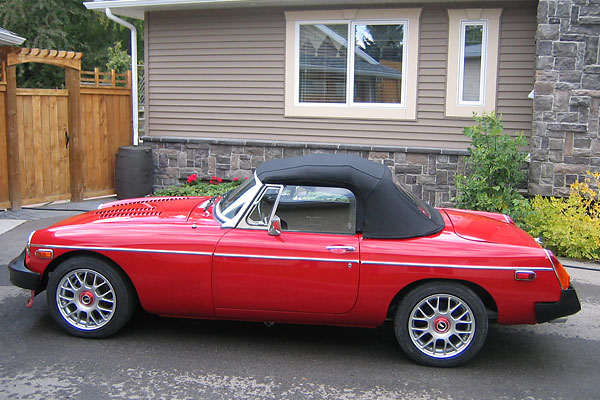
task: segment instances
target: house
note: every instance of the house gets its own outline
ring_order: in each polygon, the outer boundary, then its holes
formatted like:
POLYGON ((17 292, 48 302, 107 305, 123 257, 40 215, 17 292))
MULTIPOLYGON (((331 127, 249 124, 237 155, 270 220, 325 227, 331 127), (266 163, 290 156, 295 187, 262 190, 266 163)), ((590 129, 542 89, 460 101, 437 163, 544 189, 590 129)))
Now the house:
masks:
POLYGON ((532 143, 528 190, 533 194, 558 195, 567 194, 569 183, 600 167, 600 142, 598 138, 600 95, 600 3, 577 0, 481 0, 477 1, 417 0, 111 0, 84 3, 89 8, 145 20, 145 53, 147 105, 145 143, 153 148, 156 186, 175 184, 192 172, 229 178, 246 176, 265 159, 319 152, 352 153, 380 161, 391 167, 413 191, 437 206, 449 205, 454 194, 453 174, 463 171, 469 143, 461 128, 472 124, 471 114, 495 111, 502 114, 508 132, 523 131, 532 143))

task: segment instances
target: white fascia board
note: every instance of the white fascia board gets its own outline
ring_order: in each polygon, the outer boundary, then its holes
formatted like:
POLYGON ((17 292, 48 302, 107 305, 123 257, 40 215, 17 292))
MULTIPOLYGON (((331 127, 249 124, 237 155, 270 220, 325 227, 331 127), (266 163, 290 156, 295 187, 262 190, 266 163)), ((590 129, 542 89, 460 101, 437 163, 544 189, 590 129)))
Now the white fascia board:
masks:
POLYGON ((27 39, 17 35, 9 33, 5 31, 0 31, 0 45, 20 45, 27 39))
MULTIPOLYGON (((140 19, 144 19, 144 12, 175 10, 214 9, 264 7, 307 6, 349 6, 392 5, 396 7, 400 4, 457 3, 496 3, 500 0, 98 0, 83 2, 86 9, 101 11, 109 7, 114 14, 140 19)), ((519 2, 523 0, 504 0, 504 2, 519 2)))

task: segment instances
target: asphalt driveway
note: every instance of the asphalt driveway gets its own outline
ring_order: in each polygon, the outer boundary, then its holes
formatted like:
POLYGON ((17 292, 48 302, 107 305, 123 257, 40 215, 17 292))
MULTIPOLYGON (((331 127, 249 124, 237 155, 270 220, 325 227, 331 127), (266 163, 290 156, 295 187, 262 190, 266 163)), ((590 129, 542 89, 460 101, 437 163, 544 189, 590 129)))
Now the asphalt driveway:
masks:
MULTIPOLYGON (((277 324, 271 328, 258 323, 189 320, 162 318, 139 312, 125 329, 111 339, 89 340, 70 337, 61 332, 49 318, 44 294, 37 297, 33 309, 25 308, 27 291, 11 286, 6 269, 9 260, 20 253, 30 230, 45 227, 77 211, 28 211, 32 216, 10 214, 10 219, 25 221, 0 235, 0 399, 103 399, 107 398, 224 399, 523 399, 600 399, 597 370, 600 359, 600 273, 597 264, 579 264, 583 269, 568 268, 582 301, 583 310, 564 324, 507 327, 491 325, 486 345, 475 359, 463 367, 451 369, 437 369, 418 366, 408 360, 396 346, 392 325, 367 329, 277 324)), ((0 222, 9 215, 0 212, 0 222)))

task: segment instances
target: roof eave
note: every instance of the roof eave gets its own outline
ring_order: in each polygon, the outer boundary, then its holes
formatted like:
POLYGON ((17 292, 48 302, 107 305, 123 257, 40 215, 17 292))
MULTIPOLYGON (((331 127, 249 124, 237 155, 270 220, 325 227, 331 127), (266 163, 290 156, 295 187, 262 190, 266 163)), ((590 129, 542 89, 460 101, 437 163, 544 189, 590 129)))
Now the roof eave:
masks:
POLYGON ((8 32, 0 31, 0 45, 20 45, 27 39, 8 32))
MULTIPOLYGON (((397 6, 402 4, 465 3, 498 3, 499 0, 248 0, 247 0, 97 0, 82 3, 87 9, 101 11, 109 7, 114 14, 140 19, 144 19, 145 12, 179 10, 241 8, 276 7, 335 6, 382 5, 390 5, 397 6)), ((521 2, 524 0, 502 0, 502 2, 521 2)))

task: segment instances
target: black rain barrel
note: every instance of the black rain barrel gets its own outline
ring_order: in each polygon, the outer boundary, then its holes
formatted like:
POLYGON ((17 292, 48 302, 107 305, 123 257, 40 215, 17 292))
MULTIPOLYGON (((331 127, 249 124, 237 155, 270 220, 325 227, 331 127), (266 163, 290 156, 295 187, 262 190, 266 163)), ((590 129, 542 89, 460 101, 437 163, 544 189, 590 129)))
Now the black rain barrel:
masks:
POLYGON ((138 146, 124 146, 119 148, 116 156, 115 177, 115 186, 117 195, 117 199, 124 199, 136 197, 142 197, 152 192, 153 176, 153 171, 152 152, 150 147, 138 146))

